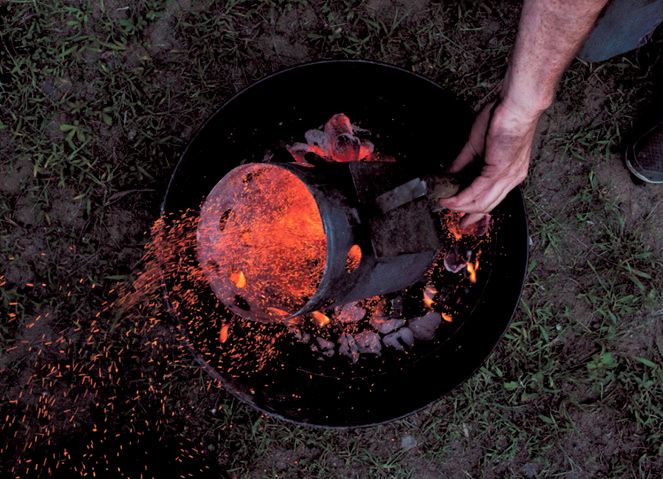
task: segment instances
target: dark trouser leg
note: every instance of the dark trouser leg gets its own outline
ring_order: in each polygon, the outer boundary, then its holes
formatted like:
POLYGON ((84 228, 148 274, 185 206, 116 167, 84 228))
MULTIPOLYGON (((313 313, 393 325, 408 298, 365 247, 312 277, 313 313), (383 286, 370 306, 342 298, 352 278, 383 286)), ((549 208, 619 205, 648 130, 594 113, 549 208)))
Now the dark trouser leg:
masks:
MULTIPOLYGON (((596 24, 587 41, 577 56, 581 59, 590 62, 602 61, 637 48, 646 43, 655 29, 663 20, 663 0, 612 0, 608 5, 596 24)), ((625 158, 628 169, 639 179, 651 183, 663 183, 663 121, 644 133, 640 138, 627 148, 625 158)))
POLYGON ((602 61, 637 48, 644 44, 663 19, 663 0, 612 0, 607 6, 603 14, 597 22, 587 41, 578 55, 580 59, 591 62, 602 61))

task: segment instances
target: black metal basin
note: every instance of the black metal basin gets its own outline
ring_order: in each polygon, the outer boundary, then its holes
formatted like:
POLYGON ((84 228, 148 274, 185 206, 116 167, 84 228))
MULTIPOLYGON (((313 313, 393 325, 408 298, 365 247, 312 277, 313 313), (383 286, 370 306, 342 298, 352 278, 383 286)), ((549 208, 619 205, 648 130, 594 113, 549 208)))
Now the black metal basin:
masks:
MULTIPOLYGON (((230 392, 243 401, 268 414, 298 423, 326 427, 357 427, 390 421, 420 410, 449 392, 471 376, 487 358, 506 330, 518 304, 527 269, 528 247, 527 219, 521 191, 516 189, 495 209, 490 244, 483 253, 481 281, 474 294, 468 295, 463 317, 428 345, 414 348, 397 360, 385 359, 367 365, 341 366, 333 362, 316 362, 303 357, 286 342, 275 344, 282 351, 260 367, 228 370, 224 368, 224 349, 217 344, 219 323, 227 313, 221 312, 210 291, 198 291, 200 302, 195 311, 173 306, 175 279, 165 276, 163 290, 170 313, 176 320, 198 362, 230 392), (197 327, 192 329, 190 316, 196 316, 197 327)), ((374 132, 373 140, 377 149, 423 173, 453 160, 465 142, 473 117, 470 111, 443 91, 439 85, 419 75, 388 65, 362 61, 326 61, 297 66, 264 78, 236 95, 217 111, 200 129, 182 156, 173 174, 162 207, 165 220, 185 210, 198 211, 205 196, 226 173, 241 163, 264 161, 265 156, 286 144, 302 140, 304 131, 322 125, 335 113, 345 113, 355 123, 374 132)), ((184 249, 179 253, 186 262, 195 260, 195 252, 184 249)))

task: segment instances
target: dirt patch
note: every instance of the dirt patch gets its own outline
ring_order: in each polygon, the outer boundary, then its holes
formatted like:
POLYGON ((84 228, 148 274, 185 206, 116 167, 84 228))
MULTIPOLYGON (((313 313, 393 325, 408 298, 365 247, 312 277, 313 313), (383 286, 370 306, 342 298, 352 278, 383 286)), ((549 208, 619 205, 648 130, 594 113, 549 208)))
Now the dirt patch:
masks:
POLYGON ((660 356, 660 351, 663 351, 663 321, 661 317, 661 312, 654 311, 645 316, 639 316, 631 319, 627 330, 617 343, 617 351, 625 357, 630 358, 641 357, 656 362, 660 356))
POLYGON ((69 188, 59 188, 54 191, 50 200, 50 207, 48 214, 51 222, 57 224, 64 230, 70 232, 74 232, 81 229, 84 224, 85 204, 83 199, 76 197, 80 196, 76 192, 69 188))
POLYGON ((595 168, 596 173, 599 183, 604 190, 607 200, 614 203, 625 223, 623 228, 627 231, 639 232, 646 249, 653 252, 658 257, 663 257, 663 185, 647 184, 634 180, 622 161, 616 159, 612 161, 603 162, 595 168))
MULTIPOLYGON (((11 322, 21 322, 16 326, 17 331, 15 345, 13 349, 0 356, 0 370, 12 369, 18 373, 18 377, 13 384, 9 383, 4 384, 9 400, 24 396, 19 393, 29 381, 35 372, 36 363, 30 362, 23 365, 27 367, 22 370, 16 367, 18 363, 24 362, 28 358, 35 355, 29 354, 33 349, 37 349, 47 342, 51 343, 58 338, 56 326, 57 314, 50 310, 46 310, 35 316, 29 315, 22 318, 12 319, 11 322)), ((34 401, 34 394, 26 394, 25 399, 34 401)))
POLYGON ((464 475, 472 477, 478 476, 481 462, 483 455, 483 451, 477 442, 472 443, 465 441, 453 440, 445 444, 446 454, 439 465, 438 474, 444 477, 461 477, 464 475))
POLYGON ((4 279, 12 286, 22 288, 29 284, 33 284, 38 281, 37 272, 42 271, 41 264, 42 254, 45 250, 45 242, 43 237, 30 235, 28 230, 19 227, 13 234, 6 238, 0 240, 3 249, 10 251, 10 257, 0 257, 0 266, 4 272, 4 279))
POLYGON ((320 21, 313 9, 300 6, 293 8, 285 9, 281 11, 272 10, 269 20, 263 27, 264 32, 256 40, 257 49, 268 63, 280 62, 289 65, 313 60, 311 49, 306 42, 308 35, 320 21))
POLYGON ((406 17, 406 21, 416 23, 421 16, 426 14, 430 6, 431 1, 427 0, 404 1, 402 0, 393 1, 389 0, 371 0, 366 3, 366 10, 384 23, 389 24, 402 17, 406 17))
POLYGON ((569 414, 573 428, 560 438, 559 449, 551 450, 551 462, 559 466, 559 471, 570 471, 568 476, 579 479, 590 478, 607 478, 611 476, 608 464, 614 462, 615 458, 628 458, 635 454, 639 446, 639 441, 635 440, 635 429, 630 427, 624 427, 622 414, 614 410, 607 409, 573 408, 569 414))
POLYGON ((262 51, 266 61, 282 58, 287 61, 292 61, 298 63, 302 63, 311 59, 310 49, 305 45, 300 43, 293 43, 290 38, 278 34, 267 36, 261 37, 258 41, 259 48, 262 51))
POLYGON ((173 26, 178 16, 186 12, 191 9, 191 0, 176 0, 171 2, 166 10, 156 22, 148 28, 149 43, 149 47, 151 54, 156 56, 167 51, 182 46, 174 34, 173 36, 173 26))
POLYGON ((32 174, 33 166, 27 159, 22 159, 13 164, 14 163, 9 162, 0 166, 0 191, 6 194, 14 195, 20 193, 24 184, 28 181, 32 174))

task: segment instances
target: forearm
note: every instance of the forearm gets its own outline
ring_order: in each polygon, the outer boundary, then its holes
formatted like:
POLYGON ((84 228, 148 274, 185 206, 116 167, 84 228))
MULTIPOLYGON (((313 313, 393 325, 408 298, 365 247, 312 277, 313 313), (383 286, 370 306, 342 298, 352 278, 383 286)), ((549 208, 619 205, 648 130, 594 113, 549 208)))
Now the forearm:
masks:
POLYGON ((481 173, 470 185, 455 196, 439 202, 441 206, 465 213, 461 226, 466 226, 476 221, 497 206, 511 190, 525 179, 528 171, 533 141, 539 117, 553 102, 557 83, 586 38, 607 0, 525 0, 521 16, 518 35, 498 100, 486 106, 477 116, 470 132, 468 142, 449 168, 452 173, 459 172, 475 161, 482 161, 481 173))
POLYGON ((554 98, 556 85, 571 61, 582 45, 607 0, 525 0, 520 20, 519 31, 501 92, 502 101, 531 115, 538 115, 550 106, 554 98))

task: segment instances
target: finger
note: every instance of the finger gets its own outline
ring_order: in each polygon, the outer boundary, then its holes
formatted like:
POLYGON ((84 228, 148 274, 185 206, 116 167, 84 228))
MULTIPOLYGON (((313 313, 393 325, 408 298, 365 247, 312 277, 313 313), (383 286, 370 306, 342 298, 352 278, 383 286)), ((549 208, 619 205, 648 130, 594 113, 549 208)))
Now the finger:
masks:
POLYGON ((476 158, 476 152, 469 140, 463 148, 459 154, 446 171, 449 173, 456 173, 462 170, 476 158))
POLYGON ((472 214, 467 214, 462 218, 459 226, 462 231, 467 228, 473 224, 483 219, 486 215, 486 213, 470 213, 472 214))
POLYGON ((503 189, 503 190, 494 200, 489 207, 488 213, 489 212, 496 208, 505 198, 517 185, 513 185, 503 189))
POLYGON ((494 210, 504 199, 508 195, 512 189, 516 187, 517 185, 513 183, 509 183, 505 186, 495 188, 495 190, 488 193, 484 198, 488 202, 488 206, 478 209, 481 211, 469 211, 468 214, 487 214, 494 210))
POLYGON ((493 185, 492 181, 483 177, 477 177, 470 185, 455 196, 439 201, 439 204, 443 207, 457 211, 470 212, 480 212, 487 208, 490 202, 487 195, 493 185))
POLYGON ((471 185, 456 196, 440 201, 441 206, 456 211, 468 213, 479 213, 484 214, 489 212, 502 201, 502 200, 516 184, 510 177, 502 178, 496 181, 482 177, 478 177, 471 185))

